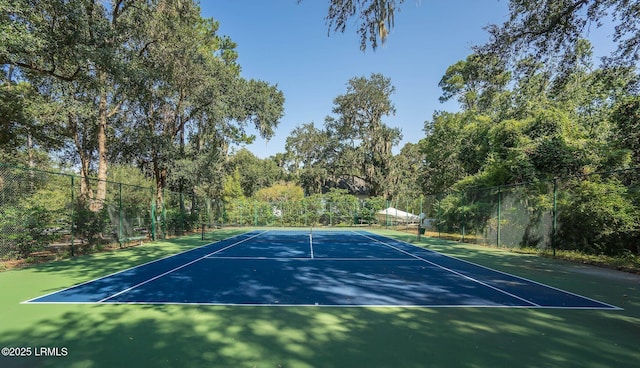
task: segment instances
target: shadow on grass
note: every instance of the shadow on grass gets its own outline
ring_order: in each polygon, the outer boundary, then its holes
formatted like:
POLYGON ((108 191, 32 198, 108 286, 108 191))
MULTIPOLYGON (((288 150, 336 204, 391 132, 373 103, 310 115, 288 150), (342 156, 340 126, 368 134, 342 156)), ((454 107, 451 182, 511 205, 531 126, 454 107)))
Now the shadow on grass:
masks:
POLYGON ((2 367, 310 367, 636 367, 640 354, 637 349, 637 319, 630 321, 619 315, 597 311, 554 311, 472 308, 429 309, 371 308, 151 306, 137 305, 86 305, 69 307, 27 306, 41 318, 34 318, 31 326, 3 331, 0 340, 0 346, 23 346, 66 347, 69 354, 64 357, 0 358, 2 367))

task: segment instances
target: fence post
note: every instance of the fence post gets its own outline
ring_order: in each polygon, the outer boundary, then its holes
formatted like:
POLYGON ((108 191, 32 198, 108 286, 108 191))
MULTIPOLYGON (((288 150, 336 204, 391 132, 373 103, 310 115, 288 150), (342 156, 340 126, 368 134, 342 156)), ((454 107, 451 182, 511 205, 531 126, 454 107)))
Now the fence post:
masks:
POLYGON ((389 205, 389 200, 386 201, 385 216, 385 229, 387 229, 389 225, 388 215, 389 205))
POLYGON ((70 176, 71 180, 71 223, 70 234, 71 238, 70 249, 71 257, 75 256, 74 242, 75 228, 75 206, 74 183, 74 178, 76 178, 72 175, 70 176))
POLYGON ((258 219, 257 204, 255 200, 254 201, 254 226, 258 227, 258 219))
POLYGON ((441 238, 441 204, 441 200, 437 199, 437 195, 436 197, 437 205, 438 206, 437 211, 437 222, 438 238, 441 238))
POLYGON ((333 213, 332 209, 332 205, 330 204, 333 202, 328 202, 329 211, 330 223, 330 227, 334 226, 333 225, 332 218, 333 213))
POLYGON ((498 199, 497 220, 497 247, 500 247, 501 233, 501 185, 499 185, 498 188, 498 199))
MULTIPOLYGON (((423 210, 423 201, 424 197, 421 193, 420 200, 420 212, 418 220, 418 233, 417 240, 420 241, 421 237, 421 230, 422 226, 423 218, 421 215, 424 213, 423 210)), ((426 218, 426 214, 424 217, 426 218)))
POLYGON ((156 239, 156 231, 157 227, 156 218, 156 205, 154 189, 150 187, 151 195, 151 204, 150 202, 151 208, 151 238, 154 242, 156 239))
POLYGON ((122 183, 118 183, 119 185, 119 223, 118 238, 119 246, 122 247, 123 245, 123 221, 122 194, 122 183))
POLYGON ((162 194, 161 215, 161 220, 162 238, 165 239, 167 238, 166 231, 167 231, 166 214, 166 197, 165 199, 166 193, 164 187, 162 190, 162 194))
POLYGON ((552 233, 552 237, 551 241, 553 256, 554 258, 556 255, 556 249, 557 227, 557 178, 554 178, 553 183, 553 214, 552 233))
POLYGON ((405 199, 405 211, 406 213, 405 218, 406 216, 405 223, 405 230, 408 230, 409 228, 408 219, 409 221, 409 208, 408 199, 405 199))
POLYGON ((465 203, 464 201, 466 192, 463 192, 462 195, 462 205, 461 207, 463 212, 462 215, 462 228, 461 226, 462 233, 462 241, 464 244, 465 240, 465 236, 466 216, 466 210, 464 204, 465 203))
POLYGON ((183 193, 184 192, 180 191, 179 199, 180 203, 179 202, 180 214, 180 225, 179 234, 180 236, 184 235, 186 226, 185 225, 185 210, 183 193))
POLYGON ((225 225, 226 215, 226 203, 223 199, 222 206, 222 227, 226 226, 225 225))

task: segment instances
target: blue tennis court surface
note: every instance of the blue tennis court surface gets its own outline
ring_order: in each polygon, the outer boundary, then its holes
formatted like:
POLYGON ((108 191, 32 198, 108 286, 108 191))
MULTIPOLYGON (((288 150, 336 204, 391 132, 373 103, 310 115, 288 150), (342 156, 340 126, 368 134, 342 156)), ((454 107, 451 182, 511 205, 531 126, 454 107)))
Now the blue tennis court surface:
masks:
POLYGON ((366 231, 279 231, 271 230, 250 232, 126 270, 27 301, 27 303, 120 303, 163 304, 254 305, 357 306, 409 306, 442 307, 460 306, 493 307, 606 309, 620 309, 614 306, 461 260, 366 231))

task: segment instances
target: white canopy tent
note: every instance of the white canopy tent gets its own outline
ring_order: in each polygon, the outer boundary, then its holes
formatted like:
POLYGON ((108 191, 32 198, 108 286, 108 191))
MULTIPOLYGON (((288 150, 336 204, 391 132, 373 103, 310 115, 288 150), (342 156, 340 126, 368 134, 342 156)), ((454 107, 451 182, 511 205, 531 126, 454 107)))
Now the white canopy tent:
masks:
POLYGON ((388 208, 384 209, 377 212, 377 217, 380 223, 384 223, 388 221, 395 223, 409 224, 413 223, 417 224, 420 220, 420 216, 410 213, 391 207, 388 208))

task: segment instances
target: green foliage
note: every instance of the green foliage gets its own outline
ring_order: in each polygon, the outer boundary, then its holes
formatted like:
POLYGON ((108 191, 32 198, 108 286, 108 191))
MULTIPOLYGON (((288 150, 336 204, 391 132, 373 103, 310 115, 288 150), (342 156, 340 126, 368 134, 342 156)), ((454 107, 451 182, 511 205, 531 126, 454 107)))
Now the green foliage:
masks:
POLYGON ((626 97, 614 107, 611 118, 615 125, 614 137, 618 147, 629 151, 631 155, 634 165, 640 166, 640 96, 626 97))
POLYGON ((440 101, 444 102, 456 97, 463 109, 470 111, 486 111, 494 109, 496 101, 510 79, 510 73, 506 71, 504 63, 494 56, 471 54, 466 60, 458 62, 448 67, 439 84, 443 91, 440 101))
POLYGON ((395 14, 404 0, 330 0, 328 12, 326 18, 328 25, 330 31, 339 32, 344 32, 350 19, 357 16, 359 23, 357 32, 360 36, 360 50, 365 51, 368 43, 374 50, 378 47, 378 42, 384 43, 392 27, 394 26, 395 14))
POLYGON ((567 189, 559 203, 558 230, 559 247, 563 249, 577 249, 592 254, 617 255, 627 252, 637 252, 637 242, 640 240, 637 225, 640 221, 640 212, 631 199, 626 187, 616 180, 608 180, 580 181, 576 180, 568 184, 567 189))
POLYGON ((34 206, 29 208, 21 207, 3 206, 0 221, 0 240, 3 244, 8 243, 12 245, 9 249, 3 249, 3 255, 13 258, 26 258, 33 252, 41 250, 52 241, 58 238, 58 229, 53 226, 62 224, 55 224, 52 220, 52 214, 45 208, 41 206, 34 206))
POLYGON ((73 223, 73 232, 82 245, 84 253, 92 250, 94 246, 104 244, 117 237, 110 221, 108 211, 106 208, 96 211, 90 209, 83 203, 79 202, 75 204, 73 223))
POLYGON ((261 201, 272 202, 297 201, 304 197, 304 190, 299 186, 291 182, 282 182, 273 185, 269 187, 258 190, 255 195, 255 198, 261 201))
POLYGON ((277 164, 273 158, 260 159, 254 155, 248 150, 243 148, 231 156, 227 165, 234 176, 237 171, 240 176, 239 180, 241 185, 244 196, 248 197, 252 197, 256 191, 262 188, 268 187, 284 178, 284 172, 277 164))
POLYGON ((241 198, 244 196, 241 184, 241 178, 239 169, 236 169, 232 175, 226 177, 223 188, 223 201, 229 202, 237 198, 241 198))
POLYGON ((637 31, 640 24, 637 15, 637 1, 563 1, 547 0, 543 1, 519 0, 510 2, 510 16, 502 25, 492 25, 487 28, 490 34, 490 41, 482 47, 476 47, 477 53, 497 55, 504 60, 531 57, 546 63, 559 62, 557 68, 566 70, 572 68, 573 49, 580 46, 580 40, 589 35, 591 27, 601 27, 605 22, 612 22, 608 36, 619 46, 608 61, 633 64, 637 61, 640 36, 637 31))
POLYGON ((460 113, 439 112, 434 114, 433 121, 425 122, 425 130, 428 136, 419 142, 420 151, 424 156, 424 162, 422 170, 423 183, 423 188, 426 193, 437 193, 445 190, 449 188, 457 181, 468 175, 464 167, 464 158, 461 154, 462 141, 465 137, 464 128, 467 123, 467 115, 460 113))
POLYGON ((300 165, 304 165, 305 181, 310 193, 315 193, 317 186, 326 185, 318 175, 322 175, 323 169, 332 176, 324 180, 335 184, 341 181, 358 179, 364 181, 368 190, 371 195, 389 195, 386 183, 389 174, 392 155, 391 149, 401 140, 401 131, 397 128, 390 128, 382 122, 383 117, 395 114, 395 108, 390 98, 395 90, 391 83, 390 79, 380 74, 372 74, 369 78, 359 77, 349 80, 346 93, 335 98, 333 112, 335 117, 328 116, 325 120, 325 131, 318 131, 312 124, 306 125, 294 131, 295 135, 288 143, 288 148, 294 161, 294 168, 298 169, 300 165), (313 143, 324 143, 318 150, 320 154, 311 153, 313 143), (322 157, 322 162, 319 166, 312 164, 318 157, 322 157), (291 150, 301 151, 295 153, 291 150))

